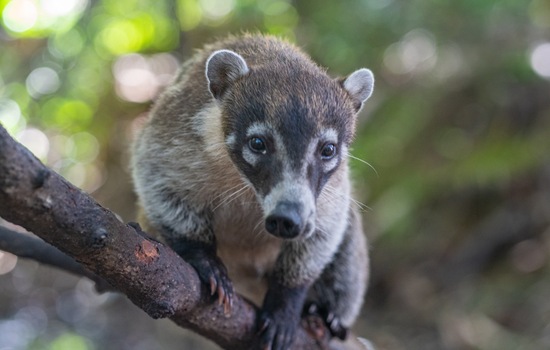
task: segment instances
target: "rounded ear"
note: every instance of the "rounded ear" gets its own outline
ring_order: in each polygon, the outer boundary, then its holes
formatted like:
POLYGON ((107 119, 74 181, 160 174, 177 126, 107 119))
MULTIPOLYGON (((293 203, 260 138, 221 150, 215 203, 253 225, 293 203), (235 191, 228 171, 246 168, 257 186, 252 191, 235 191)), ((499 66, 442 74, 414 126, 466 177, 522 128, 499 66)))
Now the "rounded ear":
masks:
POLYGON ((220 99, 235 80, 249 72, 249 69, 243 57, 233 51, 227 50, 219 50, 212 53, 206 62, 205 74, 208 82, 208 89, 215 99, 220 99))
POLYGON ((357 112, 361 109, 363 104, 372 94, 374 86, 374 77, 372 72, 369 69, 363 68, 354 72, 342 81, 341 82, 342 87, 345 89, 352 98, 356 107, 357 112))

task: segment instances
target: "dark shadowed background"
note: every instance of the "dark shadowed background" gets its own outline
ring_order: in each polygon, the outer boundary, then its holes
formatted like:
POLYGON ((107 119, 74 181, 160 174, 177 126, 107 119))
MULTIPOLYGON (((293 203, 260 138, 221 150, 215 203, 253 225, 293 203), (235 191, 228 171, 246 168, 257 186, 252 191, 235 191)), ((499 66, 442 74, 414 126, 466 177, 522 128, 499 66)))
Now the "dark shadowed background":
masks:
MULTIPOLYGON (((398 0, 359 1, 211 0, 146 1, 142 0, 0 0, 0 123, 48 165, 128 221, 135 219, 133 194, 128 169, 128 148, 133 133, 158 93, 170 81, 179 64, 204 43, 224 35, 248 30, 282 35, 302 47, 334 76, 343 76, 362 66, 372 69, 376 77, 375 92, 362 113, 352 154, 372 165, 353 159, 353 175, 371 247, 373 279, 355 333, 369 339, 379 349, 398 350, 457 349, 550 349, 550 0, 466 0, 462 1, 398 0)), ((113 349, 205 349, 169 321, 154 321, 119 294, 95 294, 92 282, 0 252, 0 350, 33 349, 70 350, 113 349)))

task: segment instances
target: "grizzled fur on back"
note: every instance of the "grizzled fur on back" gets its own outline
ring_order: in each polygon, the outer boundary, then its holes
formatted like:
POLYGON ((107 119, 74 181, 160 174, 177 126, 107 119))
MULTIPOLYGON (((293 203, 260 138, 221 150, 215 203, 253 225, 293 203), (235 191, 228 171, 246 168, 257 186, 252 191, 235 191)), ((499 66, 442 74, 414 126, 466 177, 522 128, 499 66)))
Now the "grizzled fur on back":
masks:
MULTIPOLYGON (((309 291, 309 297, 326 309, 332 324, 335 319, 348 328, 359 313, 368 275, 368 256, 359 216, 352 204, 347 159, 347 152, 355 130, 356 115, 371 93, 374 80, 369 70, 358 70, 345 79, 333 79, 295 46, 274 37, 253 35, 226 39, 207 46, 185 63, 175 81, 156 101, 149 119, 133 145, 132 172, 142 214, 140 220, 149 232, 156 232, 183 257, 195 256, 188 250, 196 246, 209 252, 211 246, 227 270, 230 279, 240 293, 263 307, 269 317, 294 314, 304 303, 301 290, 309 291), (271 295, 278 295, 278 299, 295 298, 293 302, 273 302, 271 295), (288 291, 287 296, 277 294, 278 289, 288 291), (300 228, 288 228, 289 222, 300 228)), ((231 294, 229 283, 220 277, 218 288, 227 287, 226 291, 218 289, 218 294, 231 294)), ((200 275, 209 269, 200 268, 200 261, 193 260, 200 275)), ((285 320, 279 320, 268 327, 282 326, 285 320)))

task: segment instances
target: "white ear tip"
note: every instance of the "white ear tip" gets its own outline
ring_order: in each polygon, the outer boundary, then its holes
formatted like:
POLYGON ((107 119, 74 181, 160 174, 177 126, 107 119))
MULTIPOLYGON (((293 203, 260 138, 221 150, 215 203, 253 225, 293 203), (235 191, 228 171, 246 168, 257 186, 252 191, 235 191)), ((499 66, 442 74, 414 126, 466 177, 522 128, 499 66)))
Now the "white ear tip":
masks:
POLYGON ((207 58, 207 63, 214 57, 218 55, 227 55, 235 57, 242 59, 242 57, 235 52, 227 49, 220 49, 222 50, 217 50, 211 53, 208 59, 207 58))
POLYGON ((233 51, 225 49, 221 49, 213 52, 206 61, 206 71, 208 71, 210 64, 212 60, 217 58, 224 59, 224 55, 226 60, 230 60, 232 59, 237 61, 242 74, 246 74, 249 70, 248 66, 246 62, 242 56, 233 51))
POLYGON ((371 70, 366 68, 361 68, 352 73, 344 82, 343 86, 349 93, 360 101, 365 102, 372 94, 374 86, 374 76, 371 70))
POLYGON ((371 70, 367 68, 360 68, 362 69, 358 69, 354 74, 357 74, 362 77, 366 79, 369 79, 374 80, 374 76, 371 70))
POLYGON ((351 82, 356 82, 360 81, 366 83, 371 86, 375 85, 374 84, 374 76, 371 70, 366 68, 363 68, 359 69, 349 76, 348 80, 351 82))
POLYGON ((215 98, 219 99, 235 80, 249 72, 249 69, 243 57, 233 51, 224 49, 215 51, 211 54, 206 61, 205 74, 208 85, 208 89, 215 98))
POLYGON ((363 76, 364 74, 365 79, 366 79, 371 82, 372 85, 374 85, 374 75, 370 69, 365 68, 361 68, 360 71, 363 76))

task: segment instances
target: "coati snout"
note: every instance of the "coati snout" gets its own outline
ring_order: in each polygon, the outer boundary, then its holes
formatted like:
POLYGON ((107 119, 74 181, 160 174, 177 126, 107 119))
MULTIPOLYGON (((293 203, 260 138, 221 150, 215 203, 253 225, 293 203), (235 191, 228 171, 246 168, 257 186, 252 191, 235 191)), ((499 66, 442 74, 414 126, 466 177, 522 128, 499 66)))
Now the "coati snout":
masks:
POLYGON ((295 238, 304 230, 306 226, 301 214, 301 204, 294 202, 280 202, 270 214, 266 217, 265 224, 266 230, 273 235, 283 238, 295 238))
POLYGON ((268 232, 280 238, 289 239, 300 237, 305 238, 309 236, 315 228, 315 205, 313 196, 309 187, 307 184, 300 183, 299 179, 294 181, 291 177, 288 181, 282 181, 271 190, 268 195, 260 199, 265 218, 265 227, 268 232))

